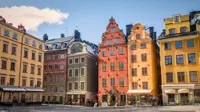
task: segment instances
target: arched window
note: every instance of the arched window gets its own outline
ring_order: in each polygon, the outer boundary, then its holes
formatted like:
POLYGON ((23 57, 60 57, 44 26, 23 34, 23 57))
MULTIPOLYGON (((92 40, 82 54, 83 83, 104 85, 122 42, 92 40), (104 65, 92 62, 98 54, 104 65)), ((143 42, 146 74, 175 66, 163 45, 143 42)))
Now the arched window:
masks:
POLYGON ((82 52, 83 48, 83 47, 80 43, 76 43, 72 45, 71 49, 71 53, 75 53, 82 52))

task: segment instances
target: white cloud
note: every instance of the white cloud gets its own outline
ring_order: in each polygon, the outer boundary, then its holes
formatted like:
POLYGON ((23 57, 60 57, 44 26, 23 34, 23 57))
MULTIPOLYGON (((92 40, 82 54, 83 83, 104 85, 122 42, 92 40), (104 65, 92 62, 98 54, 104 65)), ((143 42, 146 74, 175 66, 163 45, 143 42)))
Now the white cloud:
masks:
POLYGON ((0 8, 0 15, 4 17, 8 23, 12 23, 14 26, 18 26, 19 24, 23 24, 26 30, 36 31, 38 26, 41 24, 45 23, 54 24, 63 24, 63 21, 61 20, 68 18, 69 14, 67 13, 60 12, 59 10, 55 9, 51 9, 47 8, 43 9, 39 9, 33 6, 14 6, 12 7, 8 7, 0 8))

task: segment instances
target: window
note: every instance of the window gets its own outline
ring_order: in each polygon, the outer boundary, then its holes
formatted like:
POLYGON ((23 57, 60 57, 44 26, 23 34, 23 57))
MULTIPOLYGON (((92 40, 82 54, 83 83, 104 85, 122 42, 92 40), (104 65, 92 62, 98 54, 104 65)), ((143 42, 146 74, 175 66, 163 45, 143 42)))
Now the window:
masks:
POLYGON ((37 81, 37 87, 40 87, 41 85, 41 81, 37 81))
POLYGON ((119 56, 120 55, 124 54, 124 50, 123 49, 119 49, 118 52, 119 56))
POLYGON ((42 49, 42 44, 39 44, 39 49, 42 49))
POLYGON ((140 34, 136 34, 136 39, 140 39, 140 34))
POLYGON ((75 58, 75 62, 74 60, 75 64, 79 63, 79 58, 75 58))
POLYGON ((10 85, 13 86, 14 86, 15 79, 12 77, 10 79, 10 85))
POLYGON ((106 63, 103 63, 102 66, 102 70, 103 72, 106 71, 106 63))
POLYGON ((115 44, 119 43, 119 39, 117 38, 115 38, 114 41, 115 44))
POLYGON ((81 90, 82 90, 86 89, 84 87, 85 83, 83 82, 81 82, 81 90))
POLYGON ((23 64, 23 73, 27 73, 27 67, 28 65, 27 64, 23 64))
POLYGON ((102 53, 103 58, 104 57, 106 56, 106 52, 104 50, 102 53))
POLYGON ((115 86, 115 78, 111 78, 110 81, 111 86, 115 86))
POLYGON ((189 53, 188 56, 188 63, 196 63, 196 60, 195 53, 189 53))
POLYGON ((33 39, 32 43, 32 47, 33 45, 35 48, 36 44, 36 43, 33 39))
POLYGON ((79 69, 77 68, 73 69, 75 70, 75 75, 73 76, 79 76, 79 69))
POLYGON ((183 72, 179 72, 177 73, 178 77, 178 82, 185 82, 185 73, 183 72))
POLYGON ((54 87, 54 92, 57 92, 57 87, 54 87))
POLYGON ((136 50, 136 45, 132 45, 131 48, 131 50, 136 50))
POLYGON ((143 49, 146 48, 146 44, 141 44, 141 48, 143 49))
POLYGON ((124 78, 122 77, 120 78, 119 79, 119 86, 124 86, 124 78))
POLYGON ((34 87, 34 80, 30 80, 30 87, 34 87))
POLYGON ((110 53, 111 56, 114 56, 114 52, 115 54, 114 50, 111 50, 110 53))
POLYGON ((64 92, 64 88, 62 87, 60 87, 60 92, 64 92))
POLYGON ((12 38, 16 40, 18 40, 18 35, 15 33, 13 33, 13 37, 12 38))
POLYGON ((136 86, 138 86, 137 82, 132 82, 132 89, 137 89, 138 87, 136 86))
POLYGON ((107 83, 106 78, 102 78, 102 86, 105 87, 107 86, 107 83))
POLYGON ((173 82, 173 73, 171 72, 167 72, 166 75, 166 82, 169 83, 173 82))
POLYGON ((191 71, 189 72, 190 82, 197 82, 198 80, 197 71, 191 71))
POLYGON ((84 76, 85 74, 85 68, 81 68, 81 76, 84 76))
POLYGON ((73 73, 73 69, 69 69, 69 77, 72 77, 73 73))
POLYGON ((186 27, 181 27, 180 29, 180 33, 186 32, 186 27))
POLYGON ((111 71, 115 70, 115 63, 113 62, 111 63, 110 64, 110 69, 111 71))
POLYGON ((8 44, 7 43, 3 43, 3 52, 8 53, 8 44))
POLYGON ((132 62, 136 62, 136 55, 132 55, 131 54, 132 62))
POLYGON ((12 45, 12 55, 16 55, 16 45, 12 45))
POLYGON ((106 45, 110 45, 110 40, 106 40, 106 45))
POLYGON ((176 41, 175 44, 176 48, 182 48, 182 41, 176 41))
POLYGON ((74 85, 74 89, 77 90, 78 88, 78 82, 75 82, 74 85))
POLYGON ((194 47, 194 40, 187 40, 187 47, 194 47))
POLYGON ((176 15, 172 17, 174 18, 173 19, 174 23, 179 22, 180 22, 180 15, 176 15))
POLYGON ((183 54, 179 55, 176 55, 176 63, 179 64, 183 64, 184 62, 183 54))
POLYGON ((113 33, 114 31, 114 27, 111 27, 110 29, 110 33, 113 33))
POLYGON ((38 67, 38 75, 41 75, 41 67, 38 67))
POLYGON ((165 64, 168 65, 172 65, 172 56, 165 56, 165 64))
POLYGON ((55 64, 54 66, 54 70, 57 70, 58 68, 58 64, 55 64))
POLYGON ((24 58, 28 58, 28 49, 24 49, 24 58))
POLYGON ((42 54, 39 54, 38 57, 38 61, 41 62, 42 62, 42 54))
POLYGON ((22 79, 22 86, 25 86, 26 88, 26 79, 22 79))
POLYGON ((7 69, 7 60, 2 60, 2 64, 1 69, 7 69))
POLYGON ((27 38, 25 38, 25 44, 29 44, 29 39, 27 38))
POLYGON ((60 70, 64 70, 64 64, 61 64, 60 66, 60 70))
POLYGON ((124 70, 124 63, 123 62, 119 62, 119 70, 124 70))
POLYGON ((4 32, 4 36, 9 36, 9 32, 10 34, 9 30, 5 29, 4 32))
POLYGON ((148 82, 142 82, 142 88, 144 89, 148 89, 148 82))
POLYGON ((81 63, 84 63, 85 61, 85 57, 81 57, 81 63))
POLYGON ((1 85, 5 85, 6 78, 5 77, 1 77, 1 85))
POLYGON ((34 68, 35 68, 33 64, 31 67, 31 74, 34 74, 34 68))
POLYGON ((73 59, 69 59, 69 64, 73 64, 73 59))
POLYGON ((11 62, 11 66, 10 70, 13 71, 15 71, 15 62, 11 62))
POLYGON ((68 83, 69 88, 68 86, 69 90, 72 90, 72 83, 68 83))
POLYGON ((32 60, 35 60, 35 51, 32 51, 32 60))
POLYGON ((63 81, 64 81, 64 73, 61 73, 59 77, 60 79, 58 80, 63 81))
POLYGON ((175 34, 175 29, 173 28, 171 29, 169 29, 169 34, 175 34))
POLYGON ((142 69, 142 75, 145 76, 147 75, 147 67, 143 68, 142 69))
POLYGON ((49 70, 52 70, 53 69, 52 65, 48 65, 49 70))
POLYGON ((171 49, 171 43, 167 42, 169 43, 164 43, 165 50, 167 50, 171 49))
POLYGON ((137 76, 137 68, 132 68, 132 76, 137 76))
POLYGON ((145 53, 141 54, 141 61, 147 61, 147 55, 148 54, 145 53))

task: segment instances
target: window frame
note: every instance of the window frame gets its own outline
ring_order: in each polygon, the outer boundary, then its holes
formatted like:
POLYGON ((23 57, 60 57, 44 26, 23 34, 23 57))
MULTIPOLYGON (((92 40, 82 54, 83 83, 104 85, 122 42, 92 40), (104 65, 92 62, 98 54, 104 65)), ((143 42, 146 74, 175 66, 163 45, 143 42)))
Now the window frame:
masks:
POLYGON ((193 39, 189 39, 188 41, 187 39, 187 48, 192 47, 194 47, 194 43, 195 43, 193 39), (193 45, 189 45, 189 41, 192 41, 193 43, 193 45))
POLYGON ((182 41, 175 41, 175 48, 178 49, 183 48, 183 44, 182 41), (179 44, 180 44, 180 46, 176 45, 179 44))
POLYGON ((184 55, 183 54, 178 54, 178 55, 176 55, 176 64, 184 64, 184 55), (181 58, 182 62, 179 62, 181 57, 181 58), (182 58, 181 58, 182 57, 182 58), (179 61, 178 60, 179 60, 179 61))

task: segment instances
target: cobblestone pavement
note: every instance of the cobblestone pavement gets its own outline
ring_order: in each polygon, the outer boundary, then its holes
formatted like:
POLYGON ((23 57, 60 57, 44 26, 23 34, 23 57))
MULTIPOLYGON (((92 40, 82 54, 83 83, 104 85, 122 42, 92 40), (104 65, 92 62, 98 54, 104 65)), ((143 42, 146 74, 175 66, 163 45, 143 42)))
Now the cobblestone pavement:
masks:
POLYGON ((150 107, 89 107, 75 106, 57 105, 47 105, 45 106, 26 106, 8 107, 2 107, 0 108, 0 112, 200 112, 200 106, 168 106, 150 107))

